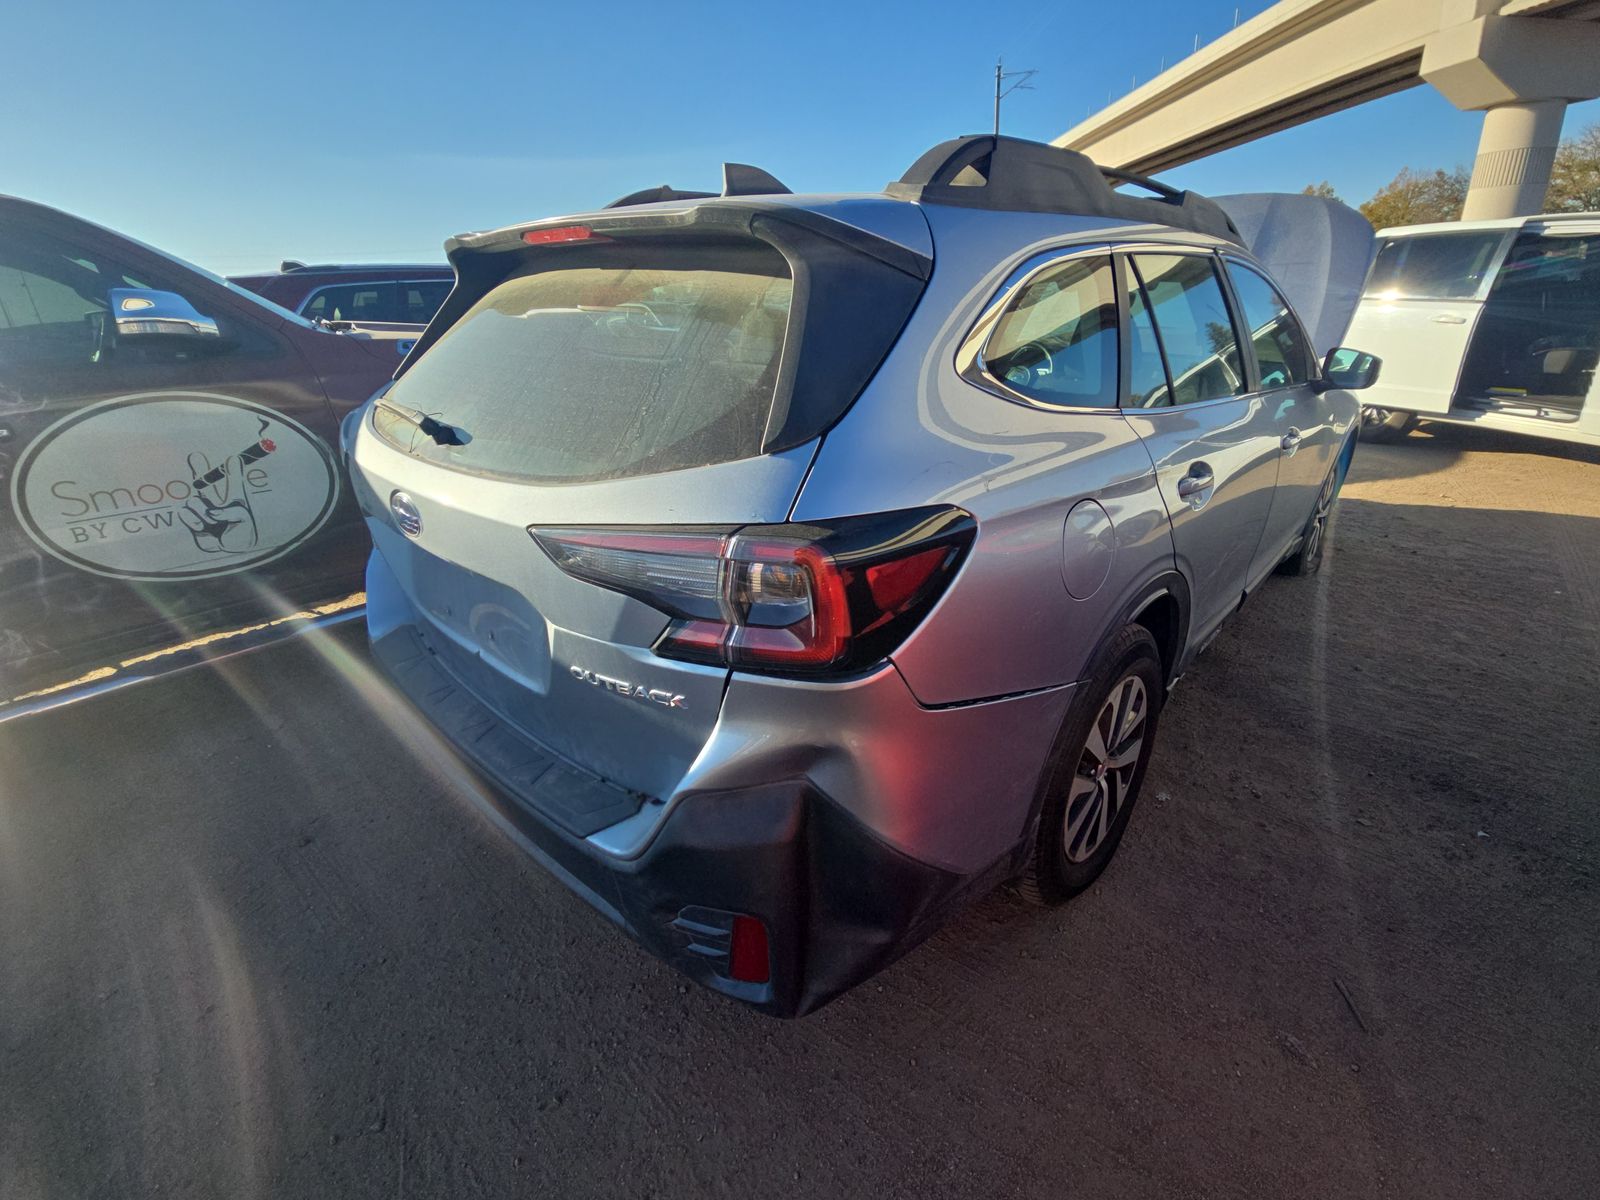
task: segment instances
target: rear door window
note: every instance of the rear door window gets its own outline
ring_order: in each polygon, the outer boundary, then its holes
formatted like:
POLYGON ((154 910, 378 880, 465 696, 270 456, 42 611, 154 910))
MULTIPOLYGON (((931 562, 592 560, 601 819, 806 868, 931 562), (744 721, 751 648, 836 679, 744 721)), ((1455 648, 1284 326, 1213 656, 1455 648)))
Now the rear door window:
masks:
POLYGON ((447 280, 435 281, 409 282, 399 284, 399 298, 401 310, 396 319, 404 322, 424 324, 430 321, 451 290, 452 282, 447 280))
POLYGON ((383 407, 375 408, 374 425, 385 439, 415 455, 459 469, 528 481, 572 482, 641 475, 758 456, 774 400, 794 288, 784 257, 763 242, 707 251, 618 251, 604 264, 546 270, 509 279, 490 290, 400 377, 388 399, 447 422, 465 435, 463 446, 441 446, 383 407))
POLYGON ((1130 258, 1148 302, 1172 378, 1172 402, 1179 404, 1202 402, 1244 393, 1246 385, 1233 321, 1211 257, 1199 255, 1140 253, 1130 258))
POLYGON ((1047 269, 1025 285, 1017 299, 997 323, 985 347, 984 360, 989 373, 1021 395, 1043 403, 1066 406, 1115 407, 1117 395, 1118 327, 1117 306, 1111 262, 1108 257, 1096 256, 1047 269))
POLYGON ((321 319, 366 322, 397 322, 407 320, 401 313, 397 284, 387 282, 373 283, 369 282, 338 285, 320 288, 306 303, 300 312, 309 319, 321 319))
POLYGON ((1475 297, 1491 269, 1506 235, 1502 230, 1424 235, 1388 239, 1381 242, 1363 294, 1388 299, 1463 299, 1475 297))

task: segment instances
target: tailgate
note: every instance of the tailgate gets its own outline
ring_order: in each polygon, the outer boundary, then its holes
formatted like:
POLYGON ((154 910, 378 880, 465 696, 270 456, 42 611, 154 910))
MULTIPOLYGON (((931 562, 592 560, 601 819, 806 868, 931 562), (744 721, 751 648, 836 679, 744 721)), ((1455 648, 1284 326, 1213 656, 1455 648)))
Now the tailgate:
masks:
POLYGON ((659 656, 651 651, 671 617, 644 601, 562 572, 529 533, 530 527, 719 527, 786 522, 821 435, 853 401, 901 330, 932 266, 927 258, 861 228, 820 214, 747 203, 647 213, 618 212, 465 238, 451 250, 460 281, 386 395, 363 414, 351 469, 379 553, 414 610, 429 650, 474 697, 543 747, 610 782, 656 798, 670 795, 710 738, 728 670, 659 656), (397 491, 418 519, 409 530, 390 511, 397 491))
POLYGON ((813 456, 811 447, 673 474, 551 488, 470 476, 418 461, 390 447, 373 432, 369 417, 356 437, 353 460, 375 547, 415 611, 425 640, 452 676, 498 715, 554 753, 625 788, 658 798, 670 795, 709 737, 719 711, 727 670, 658 657, 649 649, 668 624, 668 616, 640 601, 576 580, 559 570, 532 539, 528 527, 606 524, 685 524, 731 526, 784 518, 813 456), (422 521, 417 535, 407 536, 384 514, 393 491, 404 491, 422 521))

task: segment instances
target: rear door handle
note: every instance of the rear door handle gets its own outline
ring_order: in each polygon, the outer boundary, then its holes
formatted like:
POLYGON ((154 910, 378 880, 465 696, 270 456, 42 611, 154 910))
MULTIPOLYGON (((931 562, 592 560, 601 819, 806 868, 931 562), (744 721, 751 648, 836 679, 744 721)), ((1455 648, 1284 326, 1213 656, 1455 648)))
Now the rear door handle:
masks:
POLYGON ((1433 316, 1431 320, 1435 323, 1451 325, 1462 325, 1466 323, 1466 317, 1451 313, 1441 313, 1433 316))
POLYGON ((1280 439, 1280 448, 1290 456, 1294 454, 1303 440, 1303 434, 1296 427, 1291 427, 1287 433, 1280 439))
POLYGON ((1198 508, 1209 495, 1214 486, 1214 476, 1210 469, 1202 464, 1197 464, 1190 472, 1179 479, 1176 490, 1180 498, 1198 508))

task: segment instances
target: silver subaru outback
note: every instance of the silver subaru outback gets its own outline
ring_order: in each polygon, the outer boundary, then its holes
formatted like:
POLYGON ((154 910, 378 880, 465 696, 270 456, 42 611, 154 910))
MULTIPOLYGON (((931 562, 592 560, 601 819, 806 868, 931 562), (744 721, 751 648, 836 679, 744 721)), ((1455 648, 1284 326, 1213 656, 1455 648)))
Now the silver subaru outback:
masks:
POLYGON ((653 189, 592 213, 458 237, 447 245, 459 282, 391 385, 352 419, 345 447, 374 542, 366 583, 371 647, 398 687, 491 783, 491 802, 537 858, 640 942, 703 984, 775 1015, 804 1014, 874 973, 925 937, 960 903, 1008 879, 1047 902, 1085 889, 1109 862, 1134 808, 1167 690, 1265 576, 1315 572, 1354 441, 1358 389, 1372 383, 1376 360, 1339 348, 1320 363, 1313 346, 1342 332, 1371 251, 1371 228, 1344 208, 1311 198, 1239 197, 1230 206, 1096 166, 1074 152, 1012 139, 973 136, 934 147, 880 195, 796 197, 764 171, 730 164, 720 196, 653 189), (1281 250, 1285 289, 1247 244, 1281 250))

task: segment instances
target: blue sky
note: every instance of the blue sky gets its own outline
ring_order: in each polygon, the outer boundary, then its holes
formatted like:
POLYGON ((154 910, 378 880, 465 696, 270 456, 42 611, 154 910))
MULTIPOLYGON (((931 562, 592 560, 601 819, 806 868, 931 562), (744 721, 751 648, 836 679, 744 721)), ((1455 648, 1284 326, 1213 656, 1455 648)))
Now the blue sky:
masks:
MULTIPOLYGON (((283 257, 329 260, 435 259, 449 233, 596 206, 624 192, 659 183, 715 188, 723 159, 758 163, 799 191, 877 189, 937 140, 989 128, 993 61, 1038 69, 1034 88, 1006 101, 1005 132, 1047 140, 1189 51, 1232 28, 1236 4, 1214 0, 958 4, 873 2, 604 4, 340 2, 117 3, 11 0, 5 20, 7 120, 0 124, 0 191, 46 202, 119 229, 226 274, 274 266, 283 257)), ((1167 178, 1204 191, 1282 190, 1329 178, 1349 201, 1363 200, 1401 167, 1470 163, 1480 122, 1424 87, 1187 166, 1167 178)), ((1567 132, 1600 119, 1600 102, 1569 110, 1567 132)), ((1270 6, 1258 0, 1238 5, 1243 20, 1270 6)))

